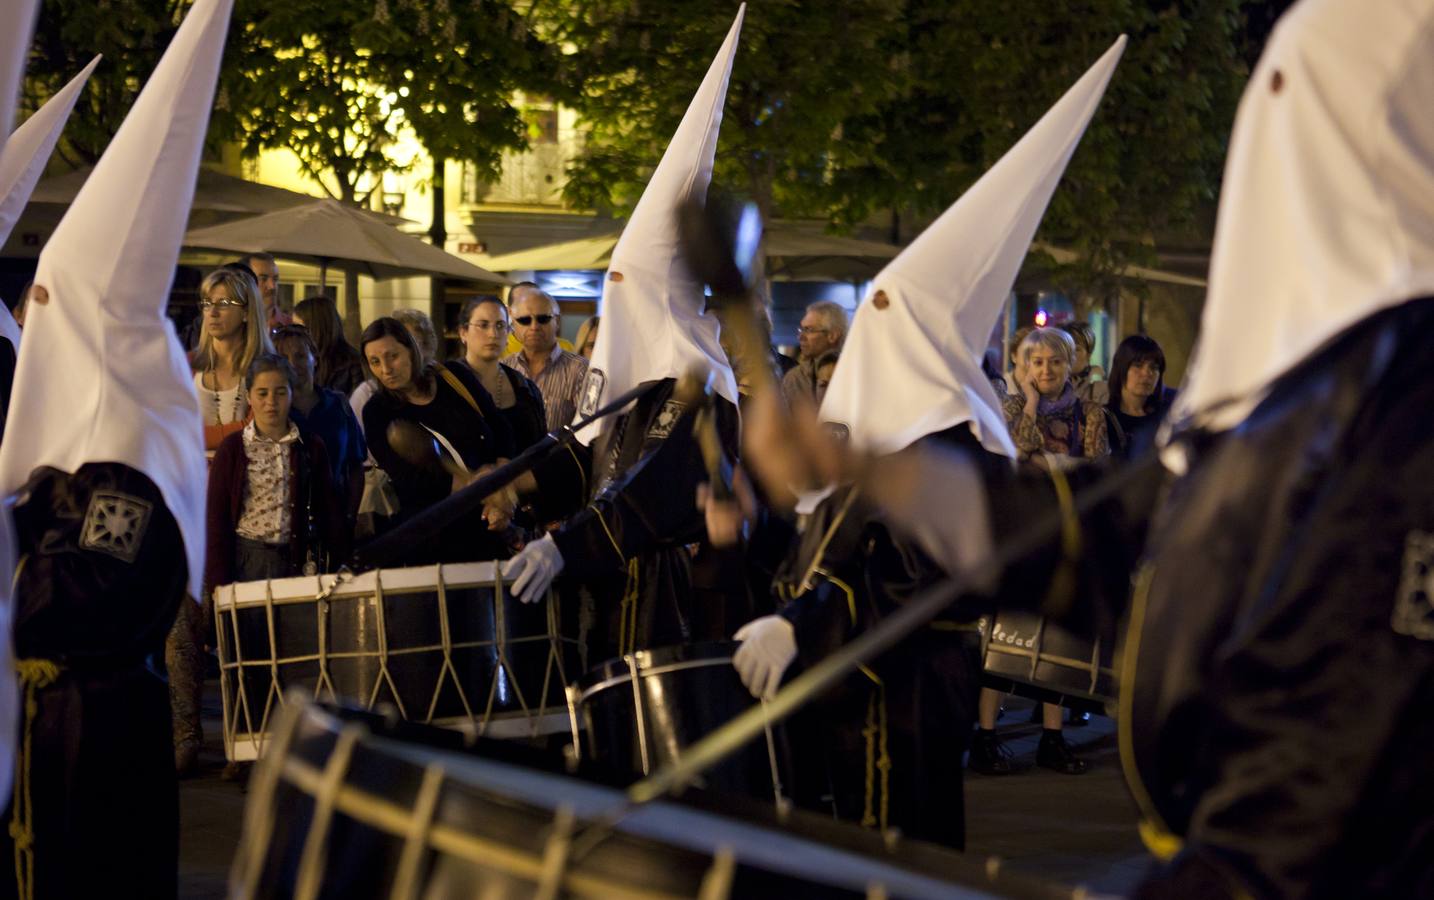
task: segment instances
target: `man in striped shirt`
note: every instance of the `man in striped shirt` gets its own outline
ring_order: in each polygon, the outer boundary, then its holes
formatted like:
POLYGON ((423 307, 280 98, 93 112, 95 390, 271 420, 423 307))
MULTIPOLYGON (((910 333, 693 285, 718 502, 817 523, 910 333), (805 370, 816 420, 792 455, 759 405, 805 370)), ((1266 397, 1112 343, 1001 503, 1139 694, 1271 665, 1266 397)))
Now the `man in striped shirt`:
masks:
POLYGON ((522 350, 504 357, 500 362, 516 369, 534 382, 543 396, 547 417, 547 428, 552 431, 569 424, 579 404, 588 367, 588 361, 577 354, 565 351, 559 346, 560 311, 556 301, 532 282, 521 282, 511 289, 508 299, 514 333, 522 345, 522 350))

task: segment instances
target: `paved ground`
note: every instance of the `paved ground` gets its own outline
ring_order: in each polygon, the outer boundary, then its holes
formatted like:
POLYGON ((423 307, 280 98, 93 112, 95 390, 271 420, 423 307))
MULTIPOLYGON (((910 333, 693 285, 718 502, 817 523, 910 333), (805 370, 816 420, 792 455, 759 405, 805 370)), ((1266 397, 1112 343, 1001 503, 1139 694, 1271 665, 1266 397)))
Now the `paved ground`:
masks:
MULTIPOLYGON (((1026 722, 1028 705, 1013 699, 1000 729, 1027 770, 1004 778, 967 774, 968 853, 1001 856, 1012 869, 1067 884, 1083 884, 1103 893, 1123 894, 1135 883, 1147 861, 1136 832, 1134 815, 1119 770, 1113 722, 1097 716, 1088 727, 1068 730, 1069 737, 1091 761, 1090 771, 1080 776, 1064 776, 1032 766, 1040 727, 1026 722)), ((238 840, 245 797, 239 785, 220 778, 224 762, 220 738, 217 688, 206 693, 206 745, 200 775, 181 784, 182 823, 180 893, 187 900, 224 898, 228 867, 238 840)))

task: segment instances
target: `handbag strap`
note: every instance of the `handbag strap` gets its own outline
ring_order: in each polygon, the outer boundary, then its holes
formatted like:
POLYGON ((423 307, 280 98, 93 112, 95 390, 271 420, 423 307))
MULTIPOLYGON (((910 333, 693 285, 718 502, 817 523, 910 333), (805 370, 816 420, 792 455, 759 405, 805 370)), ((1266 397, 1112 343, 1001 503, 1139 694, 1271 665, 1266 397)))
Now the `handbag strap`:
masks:
POLYGON ((457 376, 446 366, 440 365, 438 369, 439 373, 444 379, 472 408, 482 418, 482 411, 471 393, 457 376))

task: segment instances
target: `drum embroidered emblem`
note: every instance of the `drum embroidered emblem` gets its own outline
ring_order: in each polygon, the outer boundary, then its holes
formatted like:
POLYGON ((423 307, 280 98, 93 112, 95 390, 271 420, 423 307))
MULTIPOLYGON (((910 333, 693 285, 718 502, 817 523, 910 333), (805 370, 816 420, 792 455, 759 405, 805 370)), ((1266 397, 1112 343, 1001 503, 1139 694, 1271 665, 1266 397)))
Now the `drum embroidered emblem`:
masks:
POLYGON ((582 416, 589 417, 596 413, 606 384, 606 375, 601 369, 593 368, 588 371, 585 381, 583 393, 579 411, 582 416))
POLYGON ((647 439, 665 439, 669 436, 679 420, 686 407, 685 403, 675 400, 668 400, 664 404, 649 430, 647 434, 647 439))
POLYGON ((1420 531, 1411 531, 1406 538, 1401 578, 1391 619, 1391 626, 1395 632, 1423 640, 1434 640, 1434 535, 1420 531))
POLYGON ((152 510, 151 504, 136 497, 116 492, 96 491, 92 495, 86 514, 80 544, 81 548, 101 552, 131 564, 137 556, 152 510))

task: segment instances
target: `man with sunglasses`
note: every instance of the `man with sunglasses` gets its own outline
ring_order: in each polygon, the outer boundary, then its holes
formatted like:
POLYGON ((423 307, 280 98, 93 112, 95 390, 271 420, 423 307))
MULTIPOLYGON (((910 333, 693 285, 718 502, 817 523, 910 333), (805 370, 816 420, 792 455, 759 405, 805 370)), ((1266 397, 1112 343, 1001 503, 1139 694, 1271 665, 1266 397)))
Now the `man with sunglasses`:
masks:
POLYGON ((559 344, 560 317, 558 305, 554 299, 532 282, 521 282, 511 289, 508 299, 514 333, 522 345, 522 350, 504 357, 500 362, 517 370, 536 384, 543 397, 546 413, 546 424, 549 431, 557 430, 571 421, 579 403, 588 366, 587 360, 576 354, 563 350, 559 344))

